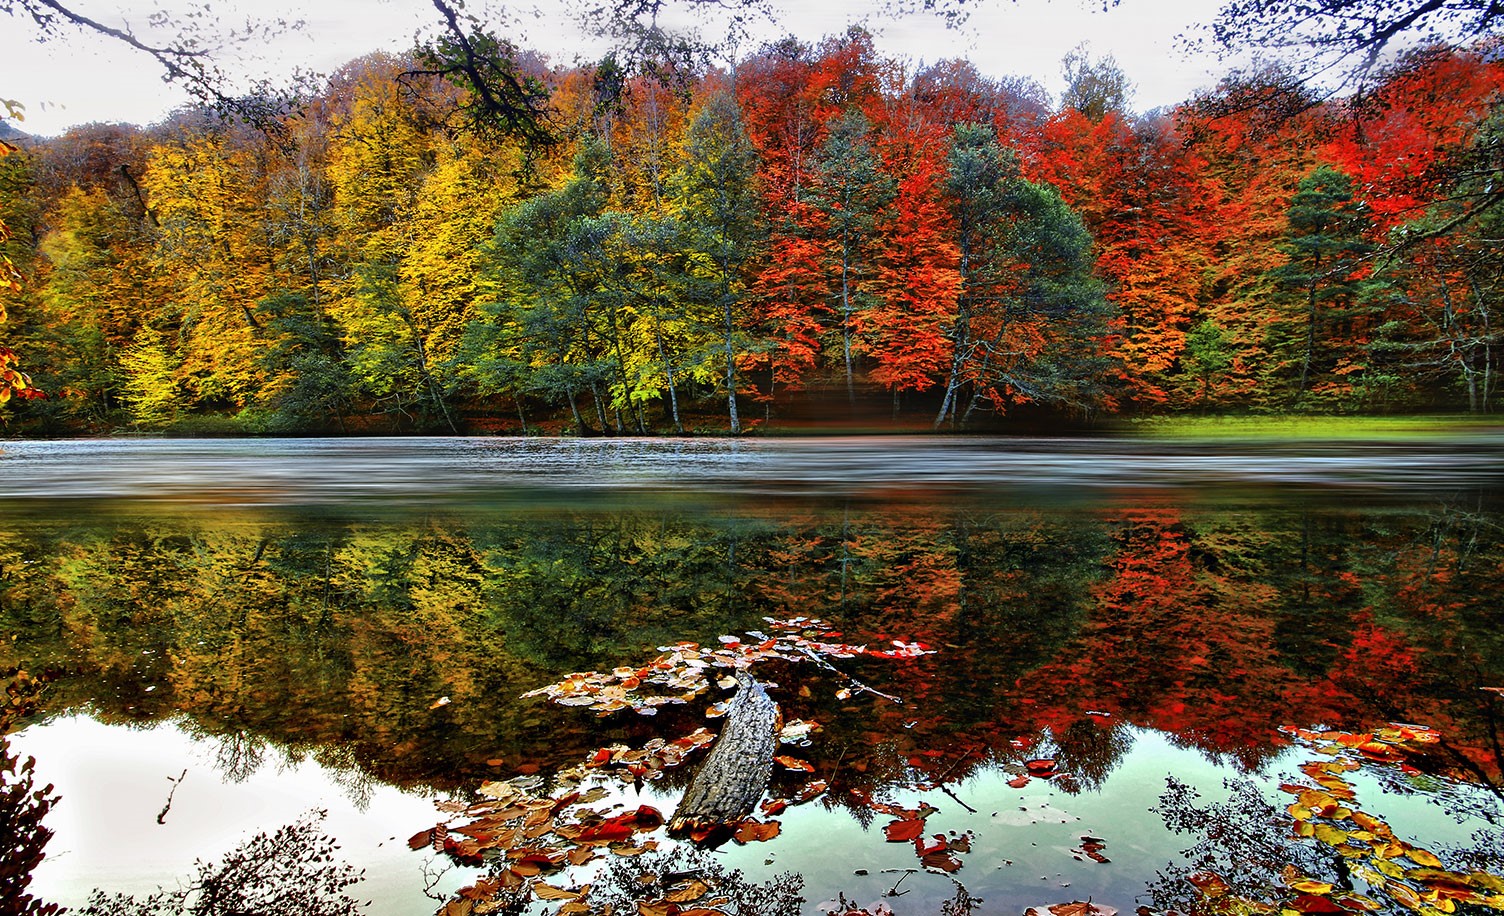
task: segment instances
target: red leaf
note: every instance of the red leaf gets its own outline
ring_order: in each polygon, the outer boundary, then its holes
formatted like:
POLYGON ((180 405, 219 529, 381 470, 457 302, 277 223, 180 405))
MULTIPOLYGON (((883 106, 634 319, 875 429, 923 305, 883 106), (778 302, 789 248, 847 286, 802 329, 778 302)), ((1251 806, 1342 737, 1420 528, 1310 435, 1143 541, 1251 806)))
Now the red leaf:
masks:
POLYGON ((925 827, 925 820, 917 819, 904 819, 894 821, 885 826, 884 830, 888 842, 906 842, 917 839, 923 834, 925 827))

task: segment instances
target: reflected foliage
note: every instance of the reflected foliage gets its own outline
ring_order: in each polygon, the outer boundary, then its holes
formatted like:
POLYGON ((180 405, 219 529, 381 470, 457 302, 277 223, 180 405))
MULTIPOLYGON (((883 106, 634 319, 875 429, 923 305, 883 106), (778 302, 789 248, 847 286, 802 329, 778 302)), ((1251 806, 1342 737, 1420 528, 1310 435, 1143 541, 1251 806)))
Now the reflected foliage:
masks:
MULTIPOLYGON (((461 812, 483 802, 475 787, 528 777, 530 797, 552 814, 575 768, 608 775, 620 786, 682 790, 694 769, 666 763, 699 754, 718 723, 703 717, 724 684, 688 704, 604 703, 538 688, 566 682, 619 688, 657 655, 699 661, 777 630, 775 621, 825 621, 819 642, 868 648, 826 656, 829 667, 770 656, 757 663, 793 734, 771 796, 744 841, 757 842, 786 806, 819 805, 913 848, 920 868, 964 868, 971 836, 928 829, 926 803, 978 776, 1059 798, 1103 788, 1145 728, 1249 778, 1252 792, 1290 746, 1335 725, 1384 741, 1384 722, 1429 725, 1425 754, 1364 762, 1362 790, 1386 801, 1418 793, 1442 798, 1473 825, 1494 823, 1502 768, 1494 739, 1504 688, 1504 638, 1493 601, 1504 564, 1504 527, 1487 495, 1430 507, 1342 507, 1272 503, 1036 509, 985 504, 856 502, 828 509, 796 503, 703 514, 692 509, 584 507, 376 517, 77 512, 66 520, 19 513, 0 538, 0 664, 53 673, 44 713, 87 708, 104 721, 141 723, 171 716, 213 742, 225 777, 242 780, 267 763, 311 758, 336 770, 358 802, 376 781, 453 791, 461 812)), ((1203 867, 1254 901, 1297 880, 1339 886, 1335 853, 1294 830, 1351 837, 1358 825, 1325 808, 1304 819, 1237 794, 1226 811, 1190 797, 1188 789, 1163 802, 1198 837, 1239 835, 1240 867, 1203 867)), ((1494 874, 1487 829, 1472 846, 1429 847, 1451 872, 1494 874)), ((457 832, 420 838, 442 854, 485 858, 495 841, 457 832)), ((1342 772, 1322 772, 1300 791, 1331 793, 1342 772)), ((519 888, 565 881, 560 871, 516 876, 519 888)), ((510 831, 521 814, 507 809, 486 814, 510 831)), ((500 904, 508 891, 498 871, 485 896, 500 904)), ((619 829, 583 814, 578 830, 619 829)), ((1200 893, 1179 878, 1164 893, 1200 893)), ((1395 880, 1425 894, 1410 871, 1395 880)), ((162 897, 139 906, 192 906, 162 897)))
POLYGON ((42 860, 45 847, 54 833, 41 822, 58 799, 50 785, 38 789, 33 778, 34 759, 22 759, 11 750, 8 735, 20 718, 34 711, 40 685, 23 671, 9 669, 0 672, 6 682, 5 694, 0 699, 0 916, 53 916, 61 911, 57 905, 44 902, 27 893, 32 871, 42 860))
MULTIPOLYGON (((898 505, 742 514, 714 520, 689 513, 602 511, 378 520, 97 516, 64 524, 22 523, 0 538, 6 663, 59 672, 50 709, 92 704, 106 720, 143 721, 182 711, 221 746, 225 772, 244 778, 270 753, 311 758, 407 785, 460 785, 525 762, 565 767, 609 738, 641 741, 663 730, 643 721, 593 726, 519 696, 571 671, 606 670, 652 657, 657 647, 762 629, 764 618, 822 617, 852 641, 916 640, 941 651, 899 663, 854 659, 846 673, 905 701, 901 707, 864 694, 838 696, 840 678, 776 672, 810 689, 781 699, 790 718, 818 719, 827 729, 817 753, 844 759, 841 788, 870 794, 911 764, 952 781, 978 770, 1049 756, 1084 789, 1101 784, 1122 752, 1121 726, 1151 726, 1213 757, 1253 767, 1278 752, 1280 725, 1410 720, 1440 729, 1460 773, 1497 785, 1500 769, 1489 735, 1499 698, 1478 688, 1504 684, 1498 614, 1482 596, 1496 594, 1504 547, 1496 515, 1483 503, 1428 511, 1261 508, 1150 509, 1065 512, 898 505)), ((681 724, 667 708, 663 728, 681 724)))
POLYGON ((1425 771, 1447 767, 1440 734, 1396 725, 1365 734, 1295 732, 1316 757, 1298 767, 1302 776, 1278 786, 1295 801, 1275 803, 1253 779, 1230 780, 1228 800, 1204 804, 1196 790, 1172 776, 1158 808, 1171 830, 1201 838, 1186 854, 1187 866, 1161 874, 1149 890, 1157 906, 1194 913, 1287 911, 1296 913, 1389 912, 1453 913, 1461 907, 1504 909, 1504 859, 1499 842, 1499 796, 1426 777, 1425 771), (1388 821, 1363 805, 1357 777, 1378 775, 1389 801, 1418 794, 1464 821, 1464 807, 1487 823, 1466 842, 1424 847, 1403 821, 1388 821))
POLYGON ((197 873, 184 889, 158 891, 141 899, 123 894, 109 895, 96 890, 84 907, 76 911, 82 916, 283 916, 355 916, 363 911, 363 905, 345 892, 362 878, 354 869, 334 857, 339 847, 319 830, 324 812, 313 812, 271 833, 260 833, 227 854, 221 863, 198 863, 197 873))

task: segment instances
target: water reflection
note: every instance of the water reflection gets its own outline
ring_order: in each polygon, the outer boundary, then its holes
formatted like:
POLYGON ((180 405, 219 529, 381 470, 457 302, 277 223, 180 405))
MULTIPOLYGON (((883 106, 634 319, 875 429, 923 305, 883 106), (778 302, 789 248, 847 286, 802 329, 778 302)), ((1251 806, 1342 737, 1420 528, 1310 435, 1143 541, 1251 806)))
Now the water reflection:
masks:
MULTIPOLYGON (((935 830, 976 834, 959 879, 1003 909, 1079 898, 1135 906, 1160 873, 1184 896, 1184 869, 1257 844, 1225 825, 1226 850, 1202 850, 1153 815, 1171 775, 1212 799, 1194 803, 1203 824, 1218 822, 1222 778, 1245 778, 1278 814, 1278 785, 1307 760, 1283 725, 1359 732, 1393 720, 1431 726, 1442 739, 1425 754, 1363 772, 1359 796, 1384 815, 1410 796, 1443 801, 1470 826, 1429 826, 1425 843, 1454 869, 1470 863, 1468 837, 1497 815, 1500 762, 1494 738, 1504 683, 1504 632, 1499 625, 1504 529, 1484 494, 1463 501, 1340 507, 1284 501, 1044 508, 981 499, 746 506, 707 515, 655 505, 516 512, 446 510, 366 518, 348 511, 161 512, 132 508, 12 516, 0 538, 0 663, 52 674, 43 719, 86 709, 103 731, 89 740, 116 755, 142 727, 169 720, 198 743, 150 778, 148 830, 184 754, 199 755, 172 808, 211 770, 217 783, 280 792, 258 781, 280 761, 318 767, 339 797, 379 816, 399 810, 385 786, 468 797, 482 782, 528 773, 548 777, 615 743, 638 747, 706 724, 697 706, 600 718, 519 696, 568 672, 647 663, 661 646, 765 628, 765 618, 824 617, 851 642, 924 641, 936 654, 894 661, 842 660, 842 670, 905 702, 839 694, 844 682, 820 670, 787 666, 767 671, 787 719, 817 720, 824 728, 800 754, 830 786, 817 802, 788 810, 776 841, 729 847, 724 857, 758 882, 797 862, 814 903, 841 890, 872 904, 895 879, 880 869, 915 867, 914 850, 883 842, 872 802, 936 805, 935 830), (1102 837, 1110 867, 1083 856, 1082 835, 1102 837), (1049 777, 1030 776, 1030 760, 1053 760, 1049 777)), ((902 912, 932 913, 955 892, 947 876, 917 874, 902 912)), ((44 767, 78 755, 43 738, 63 717, 20 735, 44 767)), ((427 802, 404 826, 352 826, 355 836, 403 839, 435 821, 427 802)), ((630 790, 668 810, 687 775, 677 772, 630 790)), ((56 820, 70 850, 102 828, 77 813, 56 820)), ((1237 830, 1264 830, 1275 862, 1292 826, 1253 818, 1237 830)), ((94 807, 87 793, 52 775, 74 813, 94 807)), ((103 872, 77 881, 167 881, 160 870, 141 880, 103 872)), ((422 874, 412 865, 401 872, 421 896, 422 874)), ((1290 889, 1268 870, 1247 878, 1290 889)), ((74 786, 98 786, 101 774, 80 774, 74 786)))

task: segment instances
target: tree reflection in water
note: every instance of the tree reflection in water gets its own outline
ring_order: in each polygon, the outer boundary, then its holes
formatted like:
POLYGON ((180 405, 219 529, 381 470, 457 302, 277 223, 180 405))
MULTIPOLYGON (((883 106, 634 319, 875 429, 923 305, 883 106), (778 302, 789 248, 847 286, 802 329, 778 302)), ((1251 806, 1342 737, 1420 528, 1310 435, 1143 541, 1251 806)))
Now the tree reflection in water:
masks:
MULTIPOLYGON (((1504 686, 1504 637, 1495 600, 1504 592, 1504 527, 1483 496, 1439 507, 1293 505, 1289 502, 1052 509, 946 503, 853 503, 830 512, 804 505, 740 511, 727 518, 676 511, 601 509, 354 519, 245 514, 104 513, 18 523, 0 535, 0 663, 56 670, 47 712, 86 708, 105 722, 136 723, 171 717, 217 746, 224 777, 243 780, 270 759, 316 759, 345 774, 356 797, 378 782, 459 793, 523 769, 550 776, 614 742, 636 747, 698 728, 701 710, 665 707, 656 716, 595 719, 519 696, 570 671, 642 664, 662 645, 748 632, 769 617, 824 616, 854 641, 922 640, 939 651, 898 664, 845 660, 843 670, 905 700, 902 706, 860 695, 840 697, 841 680, 809 669, 770 671, 787 718, 817 719, 825 728, 801 754, 831 786, 822 804, 874 829, 884 824, 866 800, 919 783, 948 788, 991 774, 1028 782, 1030 760, 1049 758, 1051 792, 1092 794, 1107 785, 1145 729, 1225 766, 1233 778, 1265 772, 1289 748, 1280 726, 1372 728, 1392 720, 1427 724, 1443 737, 1431 751, 1445 777, 1498 786, 1498 695, 1480 688, 1504 686)), ((1203 825, 1259 849, 1248 814, 1183 803, 1206 813, 1203 825)), ((1412 773, 1370 766, 1365 775, 1386 796, 1421 791, 1412 773)), ((1446 852, 1451 869, 1497 870, 1482 841, 1446 852)), ((1324 861, 1265 833, 1268 861, 1322 868, 1324 861)), ((1457 807, 1487 811, 1483 795, 1453 792, 1457 807)), ((673 791, 686 776, 672 773, 658 785, 673 791)))
POLYGON ((5 682, 5 691, 0 697, 0 916, 52 916, 60 911, 59 907, 33 897, 28 891, 33 870, 43 857, 45 848, 54 833, 41 822, 58 799, 51 785, 39 788, 34 784, 32 758, 23 760, 12 751, 9 736, 14 722, 35 709, 40 685, 25 672, 12 668, 0 672, 5 682))
POLYGON ((80 916, 356 916, 362 912, 362 903, 346 892, 361 880, 360 873, 335 857, 339 845, 319 830, 323 812, 312 812, 297 821, 269 833, 260 833, 240 845, 217 864, 200 862, 186 889, 162 890, 142 898, 96 890, 85 906, 75 911, 80 916))

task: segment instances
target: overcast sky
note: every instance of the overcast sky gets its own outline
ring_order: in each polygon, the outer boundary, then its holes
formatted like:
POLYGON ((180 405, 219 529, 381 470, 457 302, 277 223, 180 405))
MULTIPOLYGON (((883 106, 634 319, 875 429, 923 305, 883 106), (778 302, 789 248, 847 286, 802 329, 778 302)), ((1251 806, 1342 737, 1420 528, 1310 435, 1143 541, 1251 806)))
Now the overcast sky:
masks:
MULTIPOLYGON (((1057 97, 1061 89, 1060 58, 1084 41, 1094 56, 1113 55, 1137 88, 1130 103, 1139 112, 1174 103, 1213 83, 1225 68, 1212 59, 1187 57, 1176 47, 1176 35, 1211 18, 1219 4, 1213 0, 1125 0, 1103 12, 1101 0, 969 0, 973 12, 965 28, 949 29, 937 19, 919 16, 897 21, 880 15, 873 0, 775 0, 782 5, 781 28, 766 27, 766 38, 791 33, 809 42, 844 30, 849 23, 863 21, 873 32, 883 53, 925 62, 964 56, 990 76, 1021 75, 1035 78, 1057 97)), ((102 120, 149 124, 187 100, 180 90, 164 84, 154 61, 107 38, 81 34, 41 44, 24 18, 0 17, 0 96, 23 103, 27 119, 18 127, 35 135, 54 135, 75 124, 102 120)), ((263 17, 305 18, 305 28, 255 47, 247 68, 274 74, 294 65, 327 73, 350 59, 375 50, 399 51, 411 46, 416 32, 434 27, 438 15, 427 0, 319 0, 301 6, 279 0, 241 3, 238 13, 220 13, 227 22, 242 21, 249 11, 263 17)), ((519 0, 512 9, 537 2, 538 11, 517 13, 515 29, 521 44, 547 53, 557 64, 598 56, 604 46, 584 37, 571 21, 563 0, 519 0)), ((77 0, 70 6, 112 26, 125 20, 142 29, 148 12, 162 5, 124 5, 115 0, 77 0)), ((212 2, 215 11, 236 10, 232 3, 212 2)))

